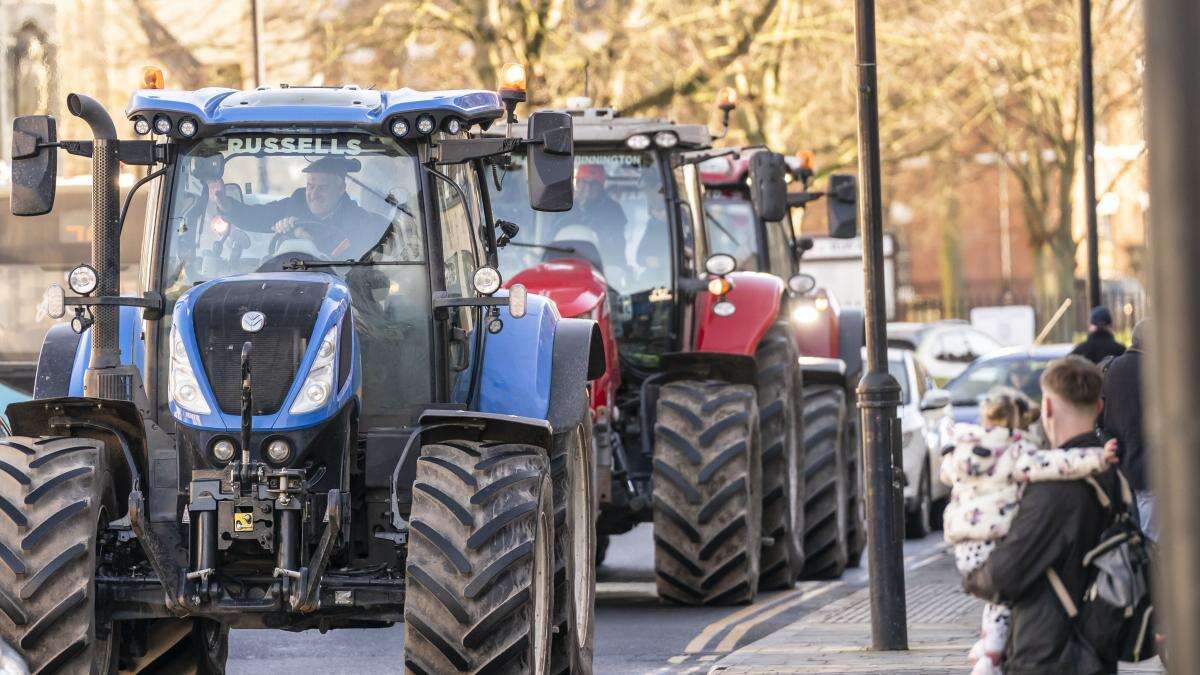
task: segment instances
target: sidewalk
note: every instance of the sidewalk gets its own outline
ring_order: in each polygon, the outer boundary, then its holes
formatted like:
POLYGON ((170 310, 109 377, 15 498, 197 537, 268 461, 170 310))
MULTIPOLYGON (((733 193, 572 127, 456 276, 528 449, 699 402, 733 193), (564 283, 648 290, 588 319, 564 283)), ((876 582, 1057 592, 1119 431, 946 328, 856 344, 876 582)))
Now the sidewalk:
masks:
MULTIPOLYGON (((971 669, 965 655, 977 637, 982 602, 962 592, 950 552, 907 574, 906 582, 909 652, 871 652, 863 646, 870 644, 870 618, 869 591, 864 588, 821 608, 790 625, 727 656, 715 664, 710 673, 723 675, 738 673, 967 673, 971 669)), ((1122 666, 1120 673, 1164 673, 1155 659, 1143 664, 1122 666)))

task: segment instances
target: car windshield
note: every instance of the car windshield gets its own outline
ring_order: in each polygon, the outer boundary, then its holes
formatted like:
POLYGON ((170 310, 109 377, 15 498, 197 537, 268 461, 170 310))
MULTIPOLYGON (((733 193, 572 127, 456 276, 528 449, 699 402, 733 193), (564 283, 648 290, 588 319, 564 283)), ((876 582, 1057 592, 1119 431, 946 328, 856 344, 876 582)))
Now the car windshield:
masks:
POLYGON ((515 222, 522 229, 512 243, 500 252, 501 267, 507 278, 544 260, 568 257, 587 259, 602 272, 608 285, 624 297, 671 286, 671 249, 662 179, 654 154, 637 152, 582 152, 575 154, 575 203, 572 210, 560 213, 538 212, 530 208, 526 192, 524 157, 514 155, 512 165, 504 174, 502 188, 493 200, 494 217, 515 222))
POLYGON ((292 260, 378 260, 420 262, 424 257, 415 161, 408 151, 390 139, 351 133, 315 135, 293 134, 236 134, 201 140, 180 158, 170 203, 163 288, 170 301, 195 284, 215 278, 257 271, 277 271, 292 260))
POLYGON ((756 220, 752 205, 748 201, 720 198, 706 198, 704 202, 706 227, 711 253, 725 253, 733 256, 737 262, 737 269, 743 271, 758 271, 757 251, 756 220))
POLYGON ((899 383, 901 391, 901 404, 906 405, 910 403, 911 399, 910 384, 907 368, 904 359, 889 359, 888 364, 888 371, 899 383))
POLYGON ((1004 386, 1016 388, 1040 404, 1042 398, 1040 384, 1041 373, 1052 359, 1046 358, 1019 357, 1008 359, 991 359, 976 362, 946 386, 952 397, 953 405, 974 405, 985 395, 995 387, 1004 386))

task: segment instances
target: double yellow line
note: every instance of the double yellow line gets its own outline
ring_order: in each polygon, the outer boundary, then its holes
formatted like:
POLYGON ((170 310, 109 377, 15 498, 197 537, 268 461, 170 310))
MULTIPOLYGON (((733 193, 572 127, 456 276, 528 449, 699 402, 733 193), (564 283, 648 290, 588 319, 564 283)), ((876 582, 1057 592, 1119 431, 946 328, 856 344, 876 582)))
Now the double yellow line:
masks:
POLYGON ((755 604, 730 614, 706 626, 684 649, 685 654, 712 652, 726 653, 734 650, 739 642, 753 629, 764 622, 805 602, 844 586, 844 582, 805 582, 800 584, 798 588, 781 593, 766 602, 755 604), (726 631, 725 636, 711 649, 707 646, 726 631))

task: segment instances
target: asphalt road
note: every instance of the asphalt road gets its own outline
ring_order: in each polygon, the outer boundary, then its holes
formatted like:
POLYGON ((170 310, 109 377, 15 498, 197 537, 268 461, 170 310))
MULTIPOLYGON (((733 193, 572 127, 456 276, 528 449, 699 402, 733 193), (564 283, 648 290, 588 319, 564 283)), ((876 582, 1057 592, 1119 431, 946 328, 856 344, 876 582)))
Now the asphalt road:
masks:
MULTIPOLYGON (((697 608, 660 604, 655 596, 652 572, 651 526, 644 525, 629 533, 613 539, 606 562, 599 573, 596 637, 596 673, 613 674, 695 672, 696 666, 716 661, 721 656, 769 634, 799 619, 803 615, 866 585, 864 569, 849 570, 838 582, 802 582, 793 590, 761 594, 750 607, 697 608)), ((228 671, 236 675, 292 675, 305 672, 360 675, 400 672, 403 652, 403 625, 385 629, 336 630, 323 635, 313 630, 297 634, 280 631, 233 631, 228 671)), ((905 544, 906 566, 912 570, 940 555, 940 532, 921 540, 905 544)))

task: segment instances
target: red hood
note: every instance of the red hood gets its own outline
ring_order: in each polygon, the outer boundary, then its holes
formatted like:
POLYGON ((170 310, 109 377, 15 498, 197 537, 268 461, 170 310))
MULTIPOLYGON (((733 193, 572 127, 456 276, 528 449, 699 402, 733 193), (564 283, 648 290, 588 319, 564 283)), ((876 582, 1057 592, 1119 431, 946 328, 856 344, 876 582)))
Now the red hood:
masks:
POLYGON ((505 283, 506 287, 519 283, 524 285, 528 292, 542 295, 555 302, 561 316, 570 318, 584 316, 591 312, 605 296, 606 286, 604 277, 588 262, 577 259, 559 259, 538 264, 515 275, 505 283))

